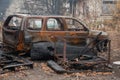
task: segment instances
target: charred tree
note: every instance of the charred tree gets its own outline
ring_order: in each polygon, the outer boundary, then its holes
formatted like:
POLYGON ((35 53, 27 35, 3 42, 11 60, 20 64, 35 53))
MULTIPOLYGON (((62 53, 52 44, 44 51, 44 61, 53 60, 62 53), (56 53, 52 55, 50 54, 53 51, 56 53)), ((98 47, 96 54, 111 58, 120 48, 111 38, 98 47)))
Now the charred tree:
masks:
POLYGON ((56 15, 60 15, 64 14, 63 9, 65 9, 64 4, 64 3, 68 1, 66 0, 67 1, 63 0, 24 0, 24 4, 25 8, 26 9, 28 13, 32 14, 36 14, 47 15, 45 14, 50 15, 48 14, 52 15, 52 14, 56 15))

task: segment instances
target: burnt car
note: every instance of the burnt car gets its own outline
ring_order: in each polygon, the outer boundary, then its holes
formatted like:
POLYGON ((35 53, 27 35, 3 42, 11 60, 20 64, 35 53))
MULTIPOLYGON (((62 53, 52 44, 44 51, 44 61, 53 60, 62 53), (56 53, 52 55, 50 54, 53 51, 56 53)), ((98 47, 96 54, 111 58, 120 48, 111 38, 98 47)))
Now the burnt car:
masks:
POLYGON ((18 14, 14 15, 11 15, 7 17, 6 21, 5 21, 2 29, 3 39, 3 43, 8 46, 15 51, 21 53, 25 52, 23 53, 29 54, 29 52, 32 59, 36 59, 47 58, 54 55, 55 56, 59 56, 63 57, 63 55, 62 53, 65 53, 69 55, 64 55, 65 56, 69 59, 74 58, 79 55, 97 55, 98 52, 102 52, 106 51, 108 39, 108 35, 107 33, 102 31, 92 30, 88 29, 86 25, 81 21, 77 19, 72 17, 60 16, 43 16, 24 14, 18 14), (84 50, 87 50, 87 52, 84 52, 84 50), (98 43, 100 44, 97 44, 98 43))

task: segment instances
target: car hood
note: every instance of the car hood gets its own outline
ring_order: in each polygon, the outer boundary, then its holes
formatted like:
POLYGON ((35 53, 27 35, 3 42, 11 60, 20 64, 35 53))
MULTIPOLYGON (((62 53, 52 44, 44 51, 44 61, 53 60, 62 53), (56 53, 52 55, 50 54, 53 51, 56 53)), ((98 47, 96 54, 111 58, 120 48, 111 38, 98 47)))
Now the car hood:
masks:
POLYGON ((103 31, 95 30, 90 30, 89 35, 90 36, 94 36, 92 37, 96 36, 101 32, 102 32, 101 37, 106 38, 108 37, 108 33, 103 31))

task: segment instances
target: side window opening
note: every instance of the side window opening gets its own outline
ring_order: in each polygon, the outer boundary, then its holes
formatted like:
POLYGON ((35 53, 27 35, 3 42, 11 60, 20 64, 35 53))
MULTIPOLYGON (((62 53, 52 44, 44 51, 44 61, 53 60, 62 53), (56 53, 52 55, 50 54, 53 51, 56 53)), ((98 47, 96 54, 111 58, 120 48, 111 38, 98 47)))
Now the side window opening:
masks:
POLYGON ((29 20, 28 18, 28 23, 27 28, 31 30, 40 30, 42 27, 42 21, 43 23, 42 19, 40 19, 30 18, 29 20))
POLYGON ((68 27, 68 31, 75 31, 84 30, 84 27, 81 23, 74 19, 68 18, 65 19, 68 27))
POLYGON ((116 10, 116 5, 115 7, 116 3, 116 0, 102 0, 102 14, 105 15, 112 15, 115 10, 116 10))
POLYGON ((21 24, 22 22, 22 18, 18 17, 12 17, 9 22, 8 25, 8 29, 16 30, 20 29, 21 24))
POLYGON ((55 31, 53 30, 58 31, 56 30, 60 31, 63 30, 63 27, 59 19, 51 18, 50 17, 47 21, 47 30, 51 30, 55 31))

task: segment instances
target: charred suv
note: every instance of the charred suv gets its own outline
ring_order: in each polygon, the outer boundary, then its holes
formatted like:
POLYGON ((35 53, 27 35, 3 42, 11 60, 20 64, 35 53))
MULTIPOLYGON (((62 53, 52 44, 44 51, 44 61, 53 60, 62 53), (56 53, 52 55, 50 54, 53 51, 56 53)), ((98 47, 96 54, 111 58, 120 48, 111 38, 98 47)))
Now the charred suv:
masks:
POLYGON ((52 56, 64 58, 67 60, 70 59, 74 59, 79 56, 79 57, 82 55, 97 55, 98 52, 104 52, 108 50, 107 48, 108 46, 108 35, 106 32, 94 30, 89 30, 84 23, 77 19, 72 17, 58 16, 44 16, 32 15, 22 14, 19 14, 15 15, 9 15, 5 22, 2 29, 3 39, 3 43, 8 46, 12 49, 20 53, 23 52, 30 55, 32 59, 37 59, 48 58, 52 56))

